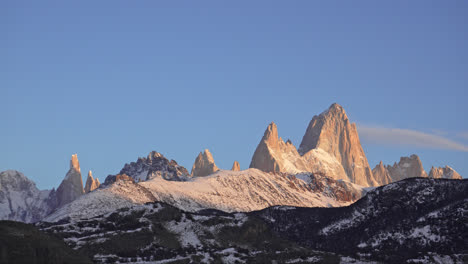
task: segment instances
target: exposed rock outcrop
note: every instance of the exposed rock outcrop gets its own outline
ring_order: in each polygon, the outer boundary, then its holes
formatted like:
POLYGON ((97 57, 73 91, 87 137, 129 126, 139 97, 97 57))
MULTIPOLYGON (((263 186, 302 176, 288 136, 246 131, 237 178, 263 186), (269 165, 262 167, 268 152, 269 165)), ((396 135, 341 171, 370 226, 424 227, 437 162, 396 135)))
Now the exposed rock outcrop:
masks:
POLYGON ((378 184, 374 179, 365 154, 361 146, 357 130, 355 124, 350 122, 342 106, 335 103, 330 106, 328 110, 313 118, 310 123, 304 135, 298 151, 302 156, 313 149, 321 149, 333 156, 341 163, 348 177, 349 181, 364 186, 374 186, 378 184))
POLYGON ((137 182, 144 181, 152 179, 156 177, 161 177, 167 180, 184 181, 190 176, 186 168, 177 164, 176 160, 169 160, 160 153, 152 150, 146 158, 138 158, 138 160, 125 165, 119 174, 125 174, 132 178, 137 182))
POLYGON ((78 159, 77 154, 73 154, 70 163, 70 168, 66 175, 64 180, 63 180, 58 188, 56 193, 57 197, 57 206, 60 207, 66 204, 71 202, 80 196, 84 194, 83 183, 81 175, 80 167, 78 159))
POLYGON ((457 173, 454 169, 448 166, 443 167, 445 168, 439 167, 432 167, 429 173, 429 177, 432 178, 436 178, 455 179, 462 179, 461 175, 457 173))
POLYGON ((393 182, 401 180, 408 178, 417 177, 427 177, 427 174, 423 167, 422 163, 420 159, 417 155, 414 154, 409 157, 401 157, 399 163, 392 166, 387 166, 388 171, 392 178, 393 182))
POLYGON ((379 186, 380 185, 384 185, 389 183, 398 181, 409 178, 418 177, 427 177, 427 174, 424 169, 420 158, 414 154, 409 157, 401 157, 399 163, 394 163, 394 166, 387 165, 383 165, 382 162, 373 169, 374 176, 379 186))
POLYGON ((314 149, 308 152, 302 157, 289 139, 286 143, 279 137, 276 124, 272 122, 267 128, 262 139, 257 147, 252 159, 250 166, 250 168, 256 168, 266 172, 275 172, 296 173, 307 172, 320 173, 337 180, 342 179, 347 179, 346 174, 341 165, 336 159, 321 149, 314 149))
POLYGON ((219 170, 215 163, 212 155, 208 149, 205 149, 203 153, 201 151, 199 154, 196 159, 192 168, 191 174, 194 178, 195 177, 207 176, 219 170))
POLYGON ((116 182, 121 181, 127 181, 135 183, 135 180, 131 177, 125 174, 119 174, 115 175, 111 175, 107 176, 105 181, 103 185, 106 186, 108 186, 116 182))
POLYGON ((240 166, 238 162, 239 161, 234 161, 233 165, 231 170, 234 171, 240 171, 240 166))
POLYGON ((387 165, 383 165, 382 162, 373 169, 373 173, 375 178, 379 185, 383 185, 397 181, 409 178, 417 177, 421 177, 453 179, 463 179, 455 170, 448 166, 443 168, 439 167, 432 167, 428 176, 424 169, 420 158, 414 154, 409 157, 401 157, 399 163, 394 163, 394 166, 387 165))
POLYGON ((100 182, 99 182, 98 178, 94 179, 91 171, 89 171, 85 186, 85 193, 88 193, 96 189, 100 186, 100 182))
POLYGON ((379 185, 383 185, 388 184, 393 182, 392 178, 389 173, 389 172, 385 166, 384 166, 382 161, 379 161, 381 162, 377 165, 375 167, 372 171, 373 175, 375 179, 378 183, 379 185))

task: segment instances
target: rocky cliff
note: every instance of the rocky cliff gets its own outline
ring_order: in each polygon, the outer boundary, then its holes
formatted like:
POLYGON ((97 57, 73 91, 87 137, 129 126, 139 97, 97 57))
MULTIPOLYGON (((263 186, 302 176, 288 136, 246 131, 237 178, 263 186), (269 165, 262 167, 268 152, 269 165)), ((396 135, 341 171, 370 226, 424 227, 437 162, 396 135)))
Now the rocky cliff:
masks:
POLYGON ((205 149, 203 153, 201 151, 199 154, 196 159, 192 168, 191 174, 194 178, 195 177, 207 176, 219 170, 215 163, 212 155, 208 149, 205 149))

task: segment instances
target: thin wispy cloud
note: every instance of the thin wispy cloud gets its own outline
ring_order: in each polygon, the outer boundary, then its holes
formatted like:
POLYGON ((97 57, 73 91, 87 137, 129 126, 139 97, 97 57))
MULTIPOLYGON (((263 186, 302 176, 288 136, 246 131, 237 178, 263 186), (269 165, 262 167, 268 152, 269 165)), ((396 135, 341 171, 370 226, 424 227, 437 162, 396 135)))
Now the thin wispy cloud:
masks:
POLYGON ((414 130, 395 128, 389 128, 374 126, 358 125, 358 130, 360 138, 364 140, 370 141, 375 143, 388 144, 408 145, 426 148, 441 149, 468 152, 468 146, 445 137, 439 135, 422 132, 414 130))
POLYGON ((461 132, 456 135, 460 138, 462 138, 468 140, 468 132, 461 132))

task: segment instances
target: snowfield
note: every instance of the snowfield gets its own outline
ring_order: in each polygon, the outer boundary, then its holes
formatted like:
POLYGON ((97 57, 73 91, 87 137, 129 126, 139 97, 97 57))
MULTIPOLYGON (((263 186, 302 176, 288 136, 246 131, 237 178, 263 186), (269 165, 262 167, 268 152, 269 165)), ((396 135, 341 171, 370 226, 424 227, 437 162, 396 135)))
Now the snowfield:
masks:
POLYGON ((301 174, 297 177, 284 174, 267 173, 256 169, 250 169, 242 171, 235 171, 221 170, 209 176, 194 178, 188 181, 169 181, 159 177, 147 181, 136 183, 129 181, 119 181, 105 188, 100 188, 83 196, 59 209, 44 219, 44 221, 53 222, 68 217, 73 219, 88 218, 108 213, 124 207, 158 201, 167 203, 186 211, 192 212, 208 208, 212 208, 228 212, 247 212, 257 210, 276 205, 307 207, 335 207, 349 205, 357 199, 341 199, 335 195, 334 190, 352 193, 355 197, 360 198, 364 192, 361 186, 341 181, 331 182, 331 188, 319 189, 311 182, 310 174, 301 174))

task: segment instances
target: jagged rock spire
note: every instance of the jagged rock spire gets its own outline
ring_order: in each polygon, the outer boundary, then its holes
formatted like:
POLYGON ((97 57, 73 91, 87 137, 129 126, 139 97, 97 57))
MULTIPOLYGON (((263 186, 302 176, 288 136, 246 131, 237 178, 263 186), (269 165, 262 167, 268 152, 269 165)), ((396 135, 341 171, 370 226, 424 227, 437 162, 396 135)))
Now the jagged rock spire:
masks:
POLYGON ((393 182, 391 175, 390 176, 389 172, 385 166, 384 166, 382 161, 379 161, 381 162, 377 165, 375 167, 372 171, 375 179, 378 183, 380 185, 384 185, 393 182))
POLYGON ((279 172, 283 169, 280 165, 280 161, 275 156, 275 152, 281 152, 280 147, 277 128, 276 124, 273 122, 271 122, 266 129, 262 138, 256 149, 251 161, 250 168, 256 168, 268 172, 279 172))
POLYGON ((78 159, 77 154, 73 154, 70 161, 70 169, 72 169, 72 168, 81 173, 80 166, 78 159))
POLYGON ((57 202, 58 208, 74 200, 83 194, 84 194, 83 183, 81 175, 80 167, 78 159, 77 154, 73 154, 71 158, 70 163, 70 168, 66 175, 64 180, 61 183, 57 190, 57 202))
POLYGON ((84 193, 88 193, 96 189, 100 186, 100 183, 97 177, 95 180, 92 175, 92 171, 91 170, 88 172, 88 176, 86 182, 84 191, 86 192, 84 193))
POLYGON ((234 161, 233 165, 231 170, 234 171, 240 171, 240 166, 238 162, 239 161, 234 161))
POLYGON ((201 151, 199 154, 196 159, 192 168, 191 175, 194 177, 206 176, 211 174, 219 170, 215 163, 212 155, 208 149, 205 149, 203 153, 201 151))

